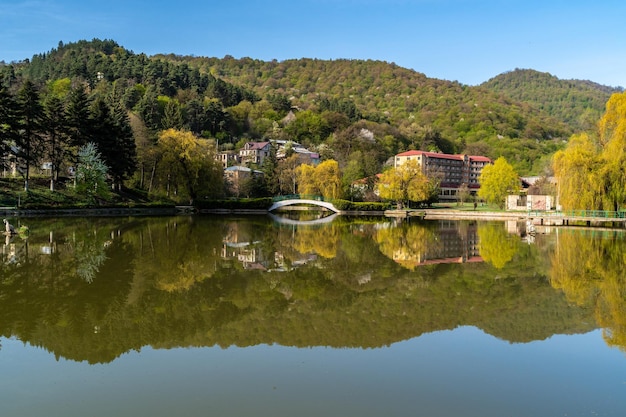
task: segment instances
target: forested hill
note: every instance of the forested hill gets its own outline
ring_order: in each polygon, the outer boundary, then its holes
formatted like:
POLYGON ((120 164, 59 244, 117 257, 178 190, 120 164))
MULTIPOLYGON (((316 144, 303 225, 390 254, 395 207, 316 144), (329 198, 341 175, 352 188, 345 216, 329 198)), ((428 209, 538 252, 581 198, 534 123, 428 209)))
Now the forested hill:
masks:
POLYGON ((370 122, 394 127, 392 134, 403 140, 396 150, 405 150, 410 148, 485 154, 493 158, 504 155, 521 172, 539 172, 545 165, 551 153, 574 132, 572 127, 542 112, 530 105, 484 88, 467 86, 459 83, 427 77, 423 74, 391 63, 371 60, 341 60, 297 59, 281 61, 263 61, 250 58, 235 59, 229 56, 221 58, 191 57, 172 55, 157 55, 154 58, 185 64, 236 85, 248 87, 261 97, 276 94, 288 97, 292 105, 299 110, 316 110, 328 108, 328 101, 339 101, 334 106, 350 109, 349 115, 363 118, 370 122))
MULTIPOLYGON (((59 79, 71 79, 74 86, 79 80, 91 86, 94 93, 102 93, 110 101, 119 100, 153 132, 166 127, 184 127, 201 136, 218 138, 220 146, 233 149, 246 140, 276 138, 294 140, 337 160, 343 168, 351 163, 356 164, 364 176, 382 171, 383 163, 396 153, 411 149, 419 149, 458 153, 483 154, 492 158, 505 156, 521 174, 538 174, 545 167, 552 153, 583 125, 577 122, 584 117, 585 107, 549 112, 530 99, 514 98, 490 84, 473 87, 454 82, 430 78, 421 73, 386 62, 367 60, 337 60, 295 59, 278 62, 250 59, 193 57, 174 55, 158 55, 150 57, 127 50, 112 40, 95 40, 64 44, 19 63, 0 64, 0 80, 14 92, 26 77, 37 83, 44 93, 59 79)), ((595 118, 610 94, 607 89, 590 110, 595 118)), ((580 88, 572 88, 572 96, 584 96, 582 83, 580 88)))
POLYGON ((501 74, 483 83, 482 87, 504 94, 515 100, 531 104, 548 114, 566 123, 576 130, 587 130, 593 126, 604 112, 606 102, 611 94, 624 91, 622 87, 609 87, 585 80, 562 80, 550 74, 530 69, 515 69, 515 70, 501 74))

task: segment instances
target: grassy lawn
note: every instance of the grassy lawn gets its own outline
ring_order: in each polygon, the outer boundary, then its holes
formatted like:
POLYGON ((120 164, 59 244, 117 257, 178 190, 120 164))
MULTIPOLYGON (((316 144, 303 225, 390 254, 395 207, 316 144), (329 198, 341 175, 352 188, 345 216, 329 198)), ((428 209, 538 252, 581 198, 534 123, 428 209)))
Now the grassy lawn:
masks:
POLYGON ((125 189, 121 192, 109 191, 107 198, 100 198, 95 201, 82 194, 76 192, 71 182, 55 184, 55 191, 49 191, 49 178, 31 178, 28 192, 24 190, 24 181, 20 178, 0 178, 0 207, 15 207, 27 209, 52 208, 95 207, 123 207, 143 205, 149 206, 162 205, 174 205, 172 201, 160 200, 156 201, 148 197, 145 191, 130 189, 125 189))

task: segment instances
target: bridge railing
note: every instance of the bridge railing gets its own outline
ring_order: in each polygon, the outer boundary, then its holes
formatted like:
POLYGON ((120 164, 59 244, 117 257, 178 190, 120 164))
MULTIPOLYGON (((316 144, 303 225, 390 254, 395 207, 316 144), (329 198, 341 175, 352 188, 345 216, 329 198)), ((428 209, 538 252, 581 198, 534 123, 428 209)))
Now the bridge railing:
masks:
POLYGON ((304 199, 320 201, 326 201, 323 196, 318 195, 296 194, 291 194, 293 195, 289 195, 275 196, 272 200, 274 201, 272 202, 277 202, 287 200, 300 199, 304 199))
POLYGON ((542 217, 568 217, 587 218, 610 219, 622 219, 626 218, 626 211, 614 211, 592 210, 577 210, 555 211, 534 211, 532 210, 527 212, 529 216, 542 217))

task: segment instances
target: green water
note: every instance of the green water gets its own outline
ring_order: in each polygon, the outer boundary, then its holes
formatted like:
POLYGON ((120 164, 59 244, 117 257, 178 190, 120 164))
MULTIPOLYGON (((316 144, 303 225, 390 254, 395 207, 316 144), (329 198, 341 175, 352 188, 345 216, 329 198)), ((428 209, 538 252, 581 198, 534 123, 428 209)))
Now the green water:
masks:
POLYGON ((19 219, 11 222, 27 225, 30 234, 5 239, 0 255, 0 416, 11 416, 549 416, 626 415, 626 234, 586 229, 543 229, 535 236, 524 236, 524 224, 493 222, 396 222, 380 219, 336 217, 323 224, 312 218, 302 223, 267 216, 190 216, 186 217, 19 219))

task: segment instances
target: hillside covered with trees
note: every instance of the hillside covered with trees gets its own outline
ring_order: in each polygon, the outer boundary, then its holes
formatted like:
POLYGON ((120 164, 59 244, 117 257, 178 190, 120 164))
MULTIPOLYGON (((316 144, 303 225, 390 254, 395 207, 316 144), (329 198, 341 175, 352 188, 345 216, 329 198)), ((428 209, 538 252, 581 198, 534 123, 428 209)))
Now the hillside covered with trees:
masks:
MULTIPOLYGON (((196 196, 219 197, 225 195, 217 177, 218 163, 210 157, 198 160, 198 149, 207 154, 240 149, 246 142, 276 139, 295 141, 320 154, 322 160, 336 160, 345 184, 381 173, 393 155, 411 149, 484 155, 494 159, 504 156, 520 174, 542 174, 549 168, 551 156, 563 147, 572 134, 590 126, 581 121, 593 120, 613 90, 591 83, 570 83, 568 101, 552 101, 540 107, 542 84, 523 80, 529 73, 515 71, 477 87, 430 78, 418 72, 380 61, 303 59, 269 62, 251 59, 188 57, 173 55, 148 56, 129 51, 112 40, 95 40, 64 44, 20 62, 0 63, 0 102, 3 154, 18 148, 22 175, 28 178, 30 167, 52 161, 51 184, 76 163, 81 147, 94 142, 116 185, 124 184, 176 199, 192 199, 196 196), (527 81, 532 95, 521 95, 527 81), (510 81, 517 74, 519 82, 510 81)), ((254 192, 260 195, 280 193, 272 184, 282 167, 274 161, 270 166, 254 167, 265 171, 267 183, 254 192)))
POLYGON ((567 124, 576 131, 585 131, 593 128, 604 112, 606 103, 612 94, 622 92, 624 88, 604 86, 587 80, 561 80, 551 74, 529 69, 514 69, 516 70, 501 74, 485 82, 482 86, 496 92, 501 93, 515 100, 524 102, 532 105, 553 117, 567 124))

